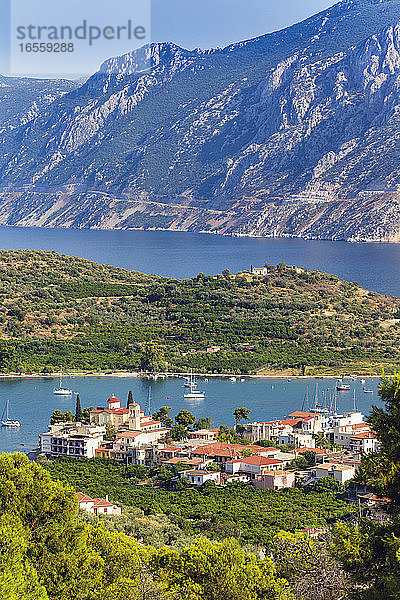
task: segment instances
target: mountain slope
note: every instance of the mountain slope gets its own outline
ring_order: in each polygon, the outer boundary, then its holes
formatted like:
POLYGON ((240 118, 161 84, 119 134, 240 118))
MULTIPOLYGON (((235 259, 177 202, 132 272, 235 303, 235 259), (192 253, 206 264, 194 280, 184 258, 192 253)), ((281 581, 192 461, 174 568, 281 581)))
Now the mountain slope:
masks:
POLYGON ((400 182, 400 172, 397 165, 399 102, 398 97, 400 0, 347 0, 291 28, 222 49, 188 51, 171 44, 155 44, 107 62, 86 83, 43 108, 38 116, 19 127, 0 142, 1 163, 0 222, 9 224, 86 227, 154 227, 255 235, 292 235, 346 239, 398 241, 400 228, 397 187, 400 182))
POLYGON ((58 98, 78 87, 77 83, 65 80, 47 80, 23 78, 5 77, 0 75, 0 133, 13 129, 28 122, 38 116, 42 109, 58 98))

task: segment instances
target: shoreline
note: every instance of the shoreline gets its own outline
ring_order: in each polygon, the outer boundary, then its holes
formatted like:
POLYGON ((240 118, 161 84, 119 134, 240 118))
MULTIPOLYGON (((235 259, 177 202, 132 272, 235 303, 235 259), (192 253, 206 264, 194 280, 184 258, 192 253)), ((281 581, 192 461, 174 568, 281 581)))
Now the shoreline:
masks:
MULTIPOLYGON (((118 372, 107 373, 97 372, 75 372, 44 374, 34 373, 30 374, 26 373, 19 374, 15 373, 6 373, 0 374, 0 379, 58 379, 61 375, 65 378, 78 377, 102 377, 106 378, 110 377, 147 379, 151 381, 173 378, 183 378, 187 377, 191 374, 187 372, 177 373, 167 373, 159 375, 154 378, 138 372, 118 372)), ((380 379, 382 375, 358 375, 355 377, 336 375, 282 375, 241 375, 222 373, 192 373, 196 378, 221 378, 230 381, 233 376, 239 383, 241 379, 247 380, 256 379, 293 381, 294 380, 330 380, 334 379, 353 380, 355 381, 363 379, 380 379)))

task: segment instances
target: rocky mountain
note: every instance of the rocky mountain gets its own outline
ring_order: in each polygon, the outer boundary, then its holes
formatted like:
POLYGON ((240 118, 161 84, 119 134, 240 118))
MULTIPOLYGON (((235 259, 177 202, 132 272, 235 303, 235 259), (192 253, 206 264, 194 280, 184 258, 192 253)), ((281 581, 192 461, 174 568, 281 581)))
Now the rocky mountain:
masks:
POLYGON ((221 49, 188 51, 171 44, 152 44, 132 53, 106 61, 97 73, 80 86, 61 94, 21 120, 0 139, 0 224, 111 228, 163 228, 242 235, 295 236, 336 239, 400 241, 400 122, 400 0, 346 0, 291 28, 221 49))
POLYGON ((4 133, 28 122, 37 117, 43 108, 50 104, 63 95, 77 88, 78 84, 74 82, 65 80, 54 80, 6 77, 0 75, 0 133, 4 133))

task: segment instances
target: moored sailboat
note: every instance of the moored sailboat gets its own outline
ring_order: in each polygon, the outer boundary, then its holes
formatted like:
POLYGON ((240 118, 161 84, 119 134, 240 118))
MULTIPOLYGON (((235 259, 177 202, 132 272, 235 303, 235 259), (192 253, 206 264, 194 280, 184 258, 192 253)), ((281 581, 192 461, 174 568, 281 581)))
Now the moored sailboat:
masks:
POLYGON ((59 388, 58 389, 54 389, 53 392, 54 395, 71 396, 73 393, 73 391, 62 387, 62 374, 60 374, 59 384, 59 388))
POLYGON ((18 428, 22 425, 19 421, 10 419, 9 416, 9 401, 7 398, 6 403, 3 412, 2 417, 1 424, 3 427, 12 428, 18 428))

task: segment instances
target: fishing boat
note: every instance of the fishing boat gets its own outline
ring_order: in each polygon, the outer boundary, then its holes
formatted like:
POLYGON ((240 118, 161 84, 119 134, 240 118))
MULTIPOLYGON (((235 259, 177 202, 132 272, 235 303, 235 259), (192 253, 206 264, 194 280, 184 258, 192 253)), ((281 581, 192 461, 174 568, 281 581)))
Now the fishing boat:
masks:
POLYGON ((205 396, 204 392, 201 392, 201 391, 197 389, 197 385, 192 370, 191 372, 190 381, 189 385, 190 391, 189 391, 184 394, 184 398, 190 400, 204 400, 205 396))
POLYGON ((3 427, 12 428, 19 428, 21 425, 19 421, 10 419, 9 416, 9 401, 7 398, 7 400, 4 407, 2 417, 1 424, 3 427))
POLYGON ((374 393, 373 390, 365 389, 367 388, 363 387, 363 392, 366 394, 372 394, 374 393))
POLYGON ((337 381, 336 388, 337 391, 350 391, 351 388, 350 385, 343 383, 343 379, 342 381, 341 379, 337 381))
POLYGON ((67 396, 71 396, 73 393, 73 391, 62 387, 62 374, 60 374, 59 384, 59 388, 53 390, 53 394, 56 395, 67 396))
POLYGON ((234 376, 230 377, 230 381, 235 382, 236 382, 236 377, 232 377, 234 376))

